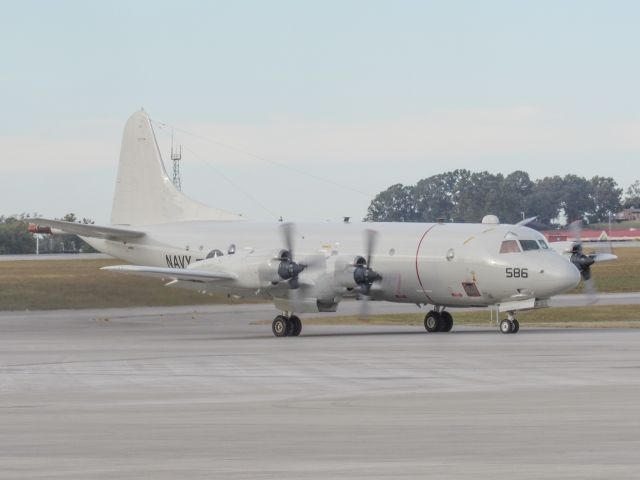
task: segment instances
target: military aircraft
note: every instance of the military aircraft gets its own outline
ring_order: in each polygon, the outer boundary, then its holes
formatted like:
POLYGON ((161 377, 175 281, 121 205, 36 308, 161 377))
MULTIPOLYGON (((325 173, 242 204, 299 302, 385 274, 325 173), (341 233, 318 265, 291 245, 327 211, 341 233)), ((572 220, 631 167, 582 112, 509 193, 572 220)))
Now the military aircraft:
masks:
POLYGON ((514 225, 501 224, 495 216, 487 215, 480 224, 439 223, 356 223, 348 222, 299 224, 249 221, 239 215, 211 208, 193 201, 174 187, 165 170, 150 119, 144 111, 138 111, 129 118, 124 129, 110 226, 89 225, 37 218, 35 230, 77 234, 96 249, 131 264, 105 267, 104 270, 171 280, 166 286, 193 289, 203 293, 222 292, 230 296, 269 299, 281 313, 272 322, 272 333, 278 337, 301 335, 302 323, 297 314, 336 311, 342 299, 353 297, 361 300, 365 316, 369 300, 408 303, 430 308, 423 321, 427 332, 448 332, 453 328, 453 318, 447 307, 489 307, 501 333, 516 333, 519 329, 516 312, 547 306, 549 297, 577 287, 581 278, 588 279, 593 262, 615 259, 615 255, 585 255, 580 244, 563 245, 560 252, 550 248, 543 235, 526 226, 527 221, 514 225), (507 316, 500 321, 500 312, 507 316))

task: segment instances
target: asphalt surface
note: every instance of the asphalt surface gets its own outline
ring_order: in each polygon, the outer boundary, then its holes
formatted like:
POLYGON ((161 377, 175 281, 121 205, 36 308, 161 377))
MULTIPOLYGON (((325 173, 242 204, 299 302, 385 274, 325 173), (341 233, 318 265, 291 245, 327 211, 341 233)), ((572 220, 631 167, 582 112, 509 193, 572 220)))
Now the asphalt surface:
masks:
POLYGON ((15 479, 189 478, 256 479, 363 478, 527 478, 640 478, 640 330, 585 330, 523 329, 516 335, 500 335, 495 329, 455 327, 449 334, 428 334, 416 327, 343 326, 305 326, 300 338, 273 338, 269 326, 250 322, 273 316, 270 308, 262 305, 223 306, 197 312, 192 308, 0 313, 0 478, 15 479))
MULTIPOLYGON (((272 320, 277 313, 273 304, 259 304, 201 305, 193 306, 189 305, 165 307, 143 307, 71 310, 27 311, 0 312, 0 320, 4 318, 24 318, 29 319, 35 316, 42 319, 67 319, 71 317, 90 318, 115 318, 133 316, 153 317, 163 315, 186 315, 190 314, 209 315, 232 315, 236 319, 239 315, 248 321, 257 320, 272 320)), ((640 305, 640 293, 631 292, 629 293, 603 293, 597 294, 592 298, 582 294, 570 294, 553 297, 549 302, 551 307, 573 307, 594 305, 640 305)), ((426 310, 413 304, 405 304, 386 302, 371 302, 369 308, 370 314, 414 313, 419 317, 424 315, 426 310)), ((360 302, 348 300, 341 302, 337 313, 310 314, 307 316, 328 317, 334 316, 357 315, 361 310, 360 302)), ((470 310, 450 308, 451 312, 470 310)), ((486 310, 489 319, 488 308, 480 308, 476 310, 486 310)))

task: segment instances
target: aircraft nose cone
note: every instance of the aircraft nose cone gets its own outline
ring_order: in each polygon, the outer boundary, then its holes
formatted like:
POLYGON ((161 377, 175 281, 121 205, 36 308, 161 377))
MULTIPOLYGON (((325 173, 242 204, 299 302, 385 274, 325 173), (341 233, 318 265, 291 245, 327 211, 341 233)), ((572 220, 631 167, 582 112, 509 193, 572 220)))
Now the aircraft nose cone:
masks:
POLYGON ((538 296, 548 297, 559 294, 574 288, 580 283, 581 277, 579 272, 575 266, 565 259, 560 257, 551 264, 546 265, 541 276, 543 283, 540 289, 536 289, 538 296))

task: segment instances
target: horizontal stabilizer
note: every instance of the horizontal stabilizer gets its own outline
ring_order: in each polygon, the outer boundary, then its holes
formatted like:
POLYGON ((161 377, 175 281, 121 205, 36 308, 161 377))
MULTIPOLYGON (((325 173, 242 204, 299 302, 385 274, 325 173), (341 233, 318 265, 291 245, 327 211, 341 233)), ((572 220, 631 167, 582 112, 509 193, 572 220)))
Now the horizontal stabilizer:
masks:
POLYGON ((103 239, 121 241, 126 241, 142 237, 146 233, 121 227, 102 226, 91 224, 82 224, 57 220, 53 220, 38 218, 32 220, 36 227, 48 227, 51 229, 59 230, 68 234, 73 234, 86 237, 103 239))
POLYGON ((229 281, 236 280, 238 276, 233 273, 220 271, 210 271, 199 269, 182 269, 151 267, 129 265, 106 266, 101 269, 113 272, 130 274, 165 279, 170 279, 204 283, 220 281, 229 281))

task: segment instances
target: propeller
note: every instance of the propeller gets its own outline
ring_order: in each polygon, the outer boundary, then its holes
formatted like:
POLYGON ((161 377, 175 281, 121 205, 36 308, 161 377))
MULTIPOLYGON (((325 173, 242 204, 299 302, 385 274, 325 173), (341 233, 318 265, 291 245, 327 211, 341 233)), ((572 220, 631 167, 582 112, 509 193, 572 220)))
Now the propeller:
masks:
POLYGON ((372 257, 376 247, 378 234, 375 230, 367 229, 364 233, 364 239, 365 253, 366 257, 357 257, 355 264, 355 268, 353 274, 354 280, 359 290, 361 302, 360 318, 368 318, 369 312, 370 291, 373 283, 382 279, 381 275, 372 269, 372 257))
POLYGON ((584 253, 582 241, 582 220, 578 220, 570 223, 570 230, 572 231, 575 241, 571 251, 570 261, 574 264, 580 273, 584 283, 585 292, 590 301, 589 303, 595 303, 597 290, 592 278, 591 266, 595 263, 596 255, 588 255, 584 253))
POLYGON ((280 229, 284 243, 286 248, 280 252, 278 259, 280 261, 277 272, 280 278, 287 281, 290 288, 294 290, 300 287, 298 277, 308 266, 307 264, 297 263, 294 260, 293 251, 294 239, 294 225, 291 223, 285 223, 281 225, 280 229))

